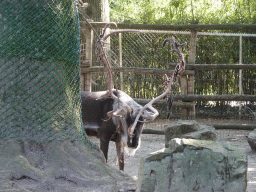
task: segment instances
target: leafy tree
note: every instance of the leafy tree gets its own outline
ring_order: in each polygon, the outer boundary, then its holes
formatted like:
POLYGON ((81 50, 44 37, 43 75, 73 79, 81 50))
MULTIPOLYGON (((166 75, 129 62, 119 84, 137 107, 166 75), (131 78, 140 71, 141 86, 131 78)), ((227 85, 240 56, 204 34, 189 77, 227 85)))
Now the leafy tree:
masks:
POLYGON ((223 24, 227 23, 240 24, 256 24, 256 2, 252 0, 239 0, 235 1, 231 0, 214 0, 216 1, 208 0, 142 0, 128 0, 124 1, 120 0, 110 0, 110 20, 115 22, 134 23, 161 24, 189 24, 193 23, 208 24, 223 24))

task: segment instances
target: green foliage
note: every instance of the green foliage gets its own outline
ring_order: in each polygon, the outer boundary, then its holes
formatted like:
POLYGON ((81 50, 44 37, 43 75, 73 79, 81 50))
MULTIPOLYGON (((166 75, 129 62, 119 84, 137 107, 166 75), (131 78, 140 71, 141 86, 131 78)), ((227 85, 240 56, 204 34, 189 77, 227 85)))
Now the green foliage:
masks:
MULTIPOLYGON (((155 24, 171 24, 175 25, 188 24, 256 24, 256 2, 252 0, 181 0, 110 0, 110 20, 115 22, 128 23, 155 24)), ((123 39, 123 65, 129 67, 162 68, 169 68, 169 63, 173 63, 177 62, 176 54, 170 54, 167 49, 161 48, 161 43, 165 37, 166 39, 171 35, 155 36, 149 33, 144 37, 132 34, 124 34, 123 39)), ((196 64, 234 64, 239 63, 239 37, 211 36, 207 36, 197 35, 196 64)), ((195 80, 195 94, 238 94, 238 85, 239 77, 238 70, 202 70, 196 71, 195 80)), ((256 58, 255 52, 256 38, 252 37, 243 37, 242 48, 242 63, 249 64, 255 64, 256 58)), ((247 70, 243 70, 243 94, 253 94, 253 90, 255 86, 254 82, 250 80, 255 72, 247 70)), ((136 81, 141 84, 142 79, 136 76, 132 78, 134 82, 129 81, 129 85, 126 91, 135 92, 137 90, 144 92, 142 87, 136 89, 136 81)), ((147 92, 152 89, 153 81, 147 85, 144 85, 146 98, 149 98, 153 95, 147 92)), ((112 36, 112 47, 118 47, 118 42, 115 42, 112 36)), ((182 50, 187 57, 189 54, 189 48, 182 50)), ((239 31, 243 33, 255 33, 255 31, 239 31)), ((185 38, 183 41, 189 42, 189 37, 185 38)), ((158 88, 152 92, 162 92, 158 88)), ((234 32, 228 30, 218 32, 234 32)), ((115 54, 118 55, 118 49, 115 54)))
POLYGON ((136 23, 159 24, 192 24, 196 23, 203 24, 223 24, 227 23, 240 24, 256 24, 256 2, 253 0, 235 0, 237 1, 229 0, 142 0, 110 0, 110 20, 112 21, 126 23, 136 23))

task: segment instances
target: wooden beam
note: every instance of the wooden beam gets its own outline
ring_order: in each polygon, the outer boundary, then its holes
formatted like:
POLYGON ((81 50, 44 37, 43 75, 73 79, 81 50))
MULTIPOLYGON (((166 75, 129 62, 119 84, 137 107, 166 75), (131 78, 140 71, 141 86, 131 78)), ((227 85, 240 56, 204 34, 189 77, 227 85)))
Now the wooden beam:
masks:
MULTIPOLYGON (((146 68, 128 67, 113 67, 112 70, 114 72, 129 72, 143 74, 155 74, 157 75, 172 74, 174 70, 153 68, 146 68)), ((96 72, 105 72, 105 68, 102 66, 95 66, 97 67, 93 67, 81 68, 81 72, 83 73, 96 72)), ((195 73, 193 70, 187 70, 182 74, 187 75, 191 75, 195 73)))
MULTIPOLYGON (((186 65, 186 69, 183 74, 184 75, 193 75, 195 74, 194 70, 202 70, 221 69, 239 69, 256 70, 256 64, 208 64, 188 64, 186 65)), ((152 68, 147 68, 127 67, 113 67, 113 71, 116 72, 128 72, 150 74, 172 74, 174 70, 170 69, 152 68)), ((82 73, 95 72, 104 72, 105 70, 106 69, 102 66, 95 66, 93 67, 82 67, 81 70, 82 73)), ((169 66, 174 68, 176 65, 170 64, 171 65, 169 66)))
POLYGON ((177 100, 188 101, 251 101, 256 102, 256 96, 254 95, 176 95, 175 98, 176 102, 177 100))
MULTIPOLYGON (((169 25, 149 24, 139 24, 121 23, 117 23, 118 28, 121 29, 128 29, 147 30, 194 30, 198 30, 196 31, 205 30, 254 30, 256 29, 256 25, 254 24, 216 24, 202 25, 198 24, 180 25, 169 25)), ((102 28, 104 27, 106 23, 104 22, 90 22, 91 25, 96 28, 102 28)), ((80 24, 82 27, 88 24, 84 21, 81 21, 80 24)), ((109 27, 113 27, 115 26, 111 26, 109 27)))
POLYGON ((256 129, 256 124, 206 124, 212 126, 216 129, 228 129, 243 130, 252 130, 256 129))
MULTIPOLYGON (((213 127, 216 129, 226 129, 243 130, 252 130, 256 129, 256 124, 206 124, 213 127)), ((143 129, 142 134, 150 134, 163 135, 165 134, 163 130, 146 129, 143 129)))
MULTIPOLYGON (((192 108, 194 106, 193 102, 173 102, 173 106, 176 107, 192 108)), ((142 105, 144 105, 151 101, 151 99, 141 99, 133 98, 133 100, 142 105)), ((162 105, 167 105, 167 100, 159 100, 158 102, 157 100, 155 104, 162 105)))
POLYGON ((164 131, 160 130, 147 129, 143 129, 142 134, 153 134, 160 135, 164 135, 164 131))
MULTIPOLYGON (((187 64, 186 66, 186 70, 203 70, 220 69, 243 69, 252 70, 256 70, 256 64, 187 64)), ((177 65, 173 63, 168 65, 171 66, 169 67, 173 68, 177 65)))

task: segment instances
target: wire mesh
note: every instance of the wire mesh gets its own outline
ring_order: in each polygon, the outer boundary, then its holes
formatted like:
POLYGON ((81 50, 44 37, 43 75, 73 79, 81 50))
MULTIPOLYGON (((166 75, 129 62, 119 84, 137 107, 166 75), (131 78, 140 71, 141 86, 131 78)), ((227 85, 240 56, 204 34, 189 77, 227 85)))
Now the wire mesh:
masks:
MULTIPOLYGON (((188 60, 190 45, 190 32, 168 31, 152 31, 140 30, 140 33, 125 33, 112 35, 106 50, 110 63, 115 67, 128 67, 145 68, 170 69, 178 62, 178 58, 176 54, 170 52, 172 46, 162 47, 162 43, 164 39, 174 36, 179 43, 188 42, 188 45, 182 49, 186 59, 188 60)), ((196 48, 196 64, 236 64, 240 63, 249 64, 256 64, 256 56, 254 51, 256 47, 255 40, 256 34, 221 33, 216 31, 212 32, 198 32, 196 48)), ((195 71, 194 80, 194 94, 205 95, 218 95, 239 94, 239 69, 205 69, 195 71)), ((122 89, 134 98, 151 99, 162 93, 164 89, 162 85, 164 78, 162 74, 144 74, 139 72, 115 73, 114 78, 115 88, 122 89)), ((196 112, 196 118, 231 119, 239 119, 254 120, 253 114, 249 113, 246 107, 250 108, 252 111, 256 111, 255 102, 216 101, 211 101, 203 102, 199 101, 195 102, 196 112)), ((242 94, 254 95, 256 84, 255 80, 256 74, 256 70, 242 70, 242 94)), ((94 73, 92 79, 93 79, 92 90, 95 91, 107 89, 106 78, 102 73, 94 73)), ((182 107, 174 106, 172 116, 173 119, 182 118, 182 107)), ((161 112, 163 118, 166 113, 166 109, 162 106, 157 106, 161 112)), ((92 66, 100 66, 94 55, 92 66)))
MULTIPOLYGON (((157 68, 170 69, 170 63, 175 63, 179 61, 176 54, 170 53, 171 46, 169 43, 166 48, 162 46, 163 41, 167 38, 169 38, 173 35, 179 43, 188 42, 188 45, 182 49, 187 60, 188 57, 189 47, 189 40, 190 36, 189 34, 185 35, 180 35, 179 32, 167 33, 162 33, 155 31, 140 31, 140 33, 127 33, 121 34, 122 48, 122 62, 124 67, 134 67, 153 68, 157 68)), ((111 38, 111 48, 113 47, 112 51, 117 55, 119 55, 119 43, 120 39, 117 35, 112 37, 111 38)))
POLYGON ((48 142, 52 140, 71 140, 82 139, 83 132, 80 114, 80 98, 79 94, 80 88, 79 63, 80 46, 79 37, 79 25, 75 0, 58 0, 54 1, 50 0, 43 1, 39 0, 34 0, 14 1, 2 0, 0 3, 0 90, 1 94, 0 99, 0 140, 24 140, 38 142, 48 142))
POLYGON ((216 36, 202 35, 198 35, 197 38, 197 52, 196 63, 199 64, 222 64, 235 63, 239 63, 239 37, 235 36, 216 36))

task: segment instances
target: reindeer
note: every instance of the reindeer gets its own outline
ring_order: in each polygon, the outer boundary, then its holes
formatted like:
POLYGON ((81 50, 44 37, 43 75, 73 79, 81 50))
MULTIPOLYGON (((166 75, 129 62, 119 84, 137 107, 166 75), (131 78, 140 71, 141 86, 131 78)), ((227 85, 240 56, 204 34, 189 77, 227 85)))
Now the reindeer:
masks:
POLYGON ((139 120, 136 125, 132 137, 126 133, 128 129, 134 122, 134 121, 142 107, 142 106, 137 103, 128 95, 124 91, 114 90, 113 93, 118 99, 126 104, 130 107, 131 111, 129 112, 123 111, 120 116, 116 116, 108 117, 108 113, 114 110, 118 110, 119 105, 117 101, 110 97, 108 91, 90 92, 81 91, 82 119, 85 131, 88 136, 97 136, 100 140, 100 148, 102 151, 106 160, 108 160, 108 155, 109 141, 115 141, 119 165, 119 170, 124 170, 124 152, 131 156, 135 154, 140 145, 141 135, 143 127, 145 121, 149 121, 152 120, 151 113, 145 110, 139 118, 139 120))
POLYGON ((174 44, 174 49, 170 52, 175 52, 179 55, 180 61, 176 66, 173 74, 170 78, 165 74, 165 84, 167 88, 165 92, 152 100, 144 106, 142 106, 137 103, 128 95, 122 91, 112 89, 112 73, 111 68, 104 50, 104 45, 107 38, 114 34, 118 33, 137 32, 132 30, 126 31, 115 31, 105 36, 106 29, 111 25, 118 26, 114 23, 107 23, 96 44, 96 52, 99 56, 100 61, 105 65, 108 76, 108 91, 94 92, 91 93, 87 92, 81 92, 82 106, 82 118, 85 130, 88 135, 96 136, 100 138, 100 147, 107 161, 108 157, 108 153, 109 141, 113 141, 116 143, 116 147, 119 165, 119 170, 124 170, 124 154, 125 148, 131 156, 133 155, 139 147, 140 143, 140 138, 143 128, 143 124, 146 122, 153 121, 159 114, 157 110, 151 105, 155 102, 165 97, 171 90, 172 83, 176 81, 177 76, 181 74, 185 69, 185 62, 183 53, 180 52, 179 47, 186 45, 186 43, 180 44, 176 42, 174 37, 163 40, 163 46, 170 41, 174 44))

